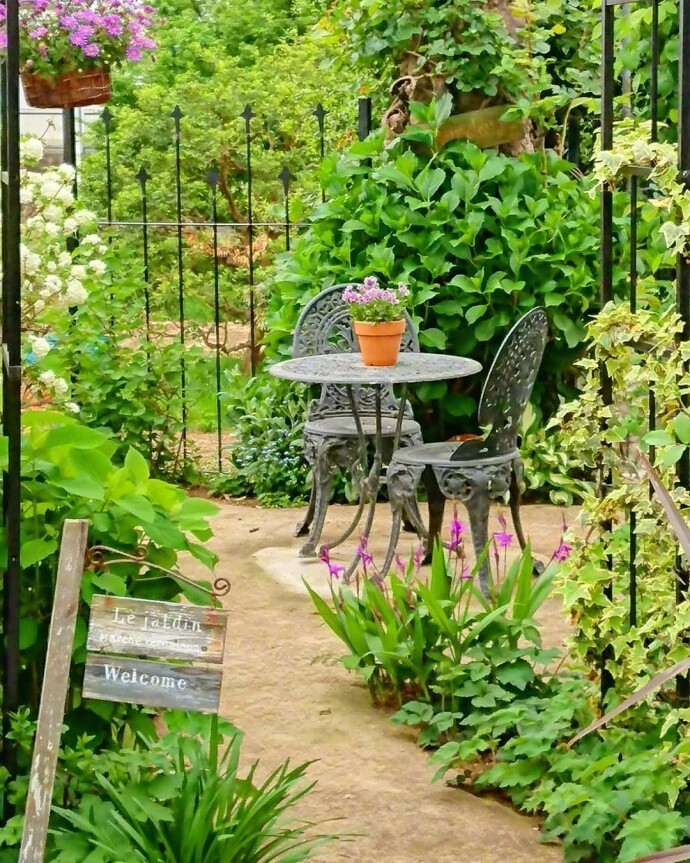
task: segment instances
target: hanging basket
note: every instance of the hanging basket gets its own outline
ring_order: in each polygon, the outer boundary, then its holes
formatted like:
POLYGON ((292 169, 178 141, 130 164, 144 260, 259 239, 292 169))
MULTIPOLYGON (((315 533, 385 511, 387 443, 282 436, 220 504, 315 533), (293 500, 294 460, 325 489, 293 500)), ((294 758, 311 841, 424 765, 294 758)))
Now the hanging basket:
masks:
POLYGON ((107 103, 111 95, 110 71, 104 70, 68 73, 53 79, 40 77, 24 70, 21 75, 24 90, 28 104, 37 108, 57 108, 66 109, 107 103))

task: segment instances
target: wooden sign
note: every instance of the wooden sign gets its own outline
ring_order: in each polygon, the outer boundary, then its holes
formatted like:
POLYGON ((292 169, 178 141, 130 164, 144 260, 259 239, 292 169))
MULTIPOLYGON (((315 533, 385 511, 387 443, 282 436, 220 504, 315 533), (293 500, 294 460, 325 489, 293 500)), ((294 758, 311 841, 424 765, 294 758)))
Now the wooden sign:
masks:
POLYGON ((222 671, 186 665, 177 665, 161 662, 112 656, 101 656, 89 655, 87 659, 82 693, 85 698, 140 704, 151 706, 208 713, 218 712, 222 675, 222 671))
MULTIPOLYGON (((166 659, 222 663, 227 625, 227 612, 199 606, 126 598, 93 596, 87 644, 88 653, 82 694, 86 698, 123 702, 202 712, 218 712, 223 670, 187 664, 174 664, 131 657, 150 656, 166 659)), ((67 690, 89 526, 87 520, 65 520, 60 550, 44 675, 19 859, 19 863, 40 863, 44 859, 47 833, 67 690)))
POLYGON ((54 783, 69 677, 69 673, 77 616, 87 540, 88 524, 87 520, 65 520, 58 564, 45 667, 31 769, 19 859, 19 863, 40 863, 44 856, 54 783))
POLYGON ((166 659, 182 659, 222 664, 227 624, 227 612, 203 607, 166 602, 97 595, 93 597, 87 644, 87 650, 138 656, 142 655, 166 659))

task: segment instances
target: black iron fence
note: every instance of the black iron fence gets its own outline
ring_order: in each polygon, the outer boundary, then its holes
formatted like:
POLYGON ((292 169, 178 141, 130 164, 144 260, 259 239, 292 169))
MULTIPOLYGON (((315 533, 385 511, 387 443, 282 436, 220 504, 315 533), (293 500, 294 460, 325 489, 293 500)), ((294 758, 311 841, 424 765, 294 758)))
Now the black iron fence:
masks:
MULTIPOLYGON (((634 4, 641 0, 602 0, 602 64, 601 149, 612 150, 617 96, 627 91, 625 81, 618 81, 615 68, 615 44, 616 8, 634 4)), ((678 166, 680 179, 687 187, 690 179, 690 1, 680 0, 678 123, 678 166)), ((641 211, 641 202, 648 193, 644 170, 631 170, 627 182, 629 198, 628 298, 630 311, 636 313, 638 308, 638 221, 641 211)), ((613 187, 605 186, 601 193, 601 306, 613 300, 613 276, 615 256, 625 254, 626 250, 616 249, 613 206, 613 187)), ((659 65, 659 0, 646 0, 651 4, 650 59, 650 142, 658 141, 659 65)), ((631 506, 628 513, 629 545, 627 558, 629 603, 628 618, 630 627, 636 627, 638 622, 638 557, 637 514, 631 506)), ((690 258, 680 253, 677 257, 676 278, 677 309, 684 326, 679 338, 684 341, 690 339, 690 258)), ((612 407, 616 398, 625 398, 625 394, 614 392, 613 381, 604 362, 599 369, 602 400, 605 406, 612 407)), ((610 644, 601 651, 601 683, 602 699, 614 684, 609 664, 614 658, 613 648, 610 644)), ((688 599, 690 588, 690 573, 687 562, 678 557, 676 577, 677 598, 688 599)), ((686 449, 677 466, 677 483, 685 489, 690 489, 690 458, 686 449)), ((653 432, 657 423, 656 395, 652 386, 648 396, 648 429, 653 432)), ((616 479, 611 469, 602 469, 600 479, 600 491, 603 497, 611 490, 616 479)), ((686 675, 677 680, 677 695, 686 704, 690 695, 690 681, 686 675)), ((605 593, 610 601, 614 597, 613 558, 608 556, 606 563, 612 577, 605 587, 605 593)), ((601 526, 606 534, 610 534, 614 524, 609 520, 601 526)), ((622 113, 630 117, 632 108, 625 106, 622 113)), ((653 446, 649 460, 654 461, 653 446)))
MULTIPOLYGON (((226 463, 224 452, 226 434, 221 397, 223 369, 239 359, 252 376, 256 373, 260 355, 260 311, 257 300, 257 270, 266 257, 266 237, 273 252, 289 251, 295 235, 303 226, 290 218, 296 178, 291 169, 288 150, 281 170, 270 180, 276 188, 269 217, 256 215, 256 139, 253 126, 256 115, 248 104, 237 118, 243 132, 243 201, 246 217, 238 220, 236 207, 224 215, 223 177, 217 166, 195 179, 198 200, 200 180, 206 191, 206 212, 200 206, 184 209, 186 186, 182 166, 186 146, 184 116, 178 105, 172 112, 170 178, 153 177, 145 166, 124 168, 113 156, 112 137, 118 114, 107 107, 102 111, 102 153, 105 169, 98 178, 78 176, 79 194, 98 210, 100 226, 108 231, 111 241, 122 240, 134 246, 140 256, 144 298, 142 327, 147 341, 170 340, 172 328, 181 350, 179 367, 181 444, 183 460, 187 462, 189 439, 201 437, 193 405, 195 394, 208 393, 213 380, 214 408, 206 410, 203 426, 207 430, 212 420, 215 452, 212 464, 207 457, 204 468, 222 471, 226 463), (206 237, 204 252, 211 264, 199 283, 189 251, 193 238, 206 237), (117 212, 118 193, 138 185, 138 212, 132 208, 130 193, 126 215, 117 212), (164 274, 156 266, 156 253, 165 237, 173 239, 174 253, 169 250, 164 274), (240 241, 231 249, 240 261, 233 269, 233 285, 227 286, 228 238, 240 241), (189 314, 190 293, 196 297, 202 290, 205 315, 189 314), (152 212, 151 183, 157 180, 159 189, 169 183, 169 194, 157 198, 152 212), (208 362, 191 362, 188 350, 202 347, 208 362), (228 326, 235 317, 234 335, 228 338, 228 326), (165 291, 159 288, 164 277, 165 291)), ((327 152, 328 114, 320 103, 310 114, 317 140, 310 170, 312 188, 319 167, 327 152)), ((63 159, 77 167, 74 111, 65 111, 63 119, 63 159)), ((361 140, 371 132, 371 99, 362 96, 353 107, 353 126, 361 140)), ((323 188, 311 194, 314 202, 327 200, 323 188)))

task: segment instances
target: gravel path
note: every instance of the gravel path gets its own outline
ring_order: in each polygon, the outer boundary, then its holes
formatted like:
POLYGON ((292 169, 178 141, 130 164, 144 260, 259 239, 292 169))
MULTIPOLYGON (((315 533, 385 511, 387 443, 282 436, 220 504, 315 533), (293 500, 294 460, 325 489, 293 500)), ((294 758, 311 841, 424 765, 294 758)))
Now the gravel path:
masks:
MULTIPOLYGON (((214 547, 221 557, 218 573, 230 576, 233 585, 227 603, 230 613, 221 713, 246 733, 244 752, 247 761, 261 757, 263 773, 288 757, 295 762, 314 761, 308 773, 318 784, 302 805, 299 814, 311 820, 342 819, 324 829, 349 834, 350 839, 328 846, 317 859, 322 863, 355 860, 396 863, 500 863, 555 863, 563 858, 559 848, 540 844, 538 823, 497 802, 431 782, 427 756, 414 745, 414 733, 391 724, 387 712, 372 708, 366 688, 336 662, 341 653, 339 643, 313 613, 309 598, 286 583, 278 583, 259 566, 253 554, 266 546, 298 547, 290 532, 299 512, 267 510, 227 503, 215 521, 214 547)), ((529 507, 526 518, 536 550, 549 555, 558 539, 561 512, 551 507, 529 507)), ((555 604, 545 614, 546 641, 556 644, 563 641, 564 626, 555 604)), ((344 507, 334 515, 337 522, 344 523, 348 514, 344 507)))

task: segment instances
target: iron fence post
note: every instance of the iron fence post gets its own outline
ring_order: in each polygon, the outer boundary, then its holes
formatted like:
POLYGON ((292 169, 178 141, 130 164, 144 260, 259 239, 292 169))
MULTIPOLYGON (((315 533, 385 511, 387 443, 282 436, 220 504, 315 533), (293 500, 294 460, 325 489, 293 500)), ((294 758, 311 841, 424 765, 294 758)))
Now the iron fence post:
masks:
POLYGON ((185 280, 184 273, 182 218, 181 157, 180 144, 181 130, 180 121, 184 115, 177 104, 171 114, 174 121, 175 177, 176 214, 177 218, 177 250, 178 292, 180 359, 180 366, 182 437, 183 467, 187 465, 187 391, 186 368, 186 327, 184 285, 185 280))
POLYGON ((254 116, 251 106, 247 103, 241 115, 245 125, 245 140, 247 175, 247 223, 249 294, 250 338, 250 372, 252 377, 256 375, 256 331, 255 308, 254 240, 253 203, 252 174, 251 131, 251 121, 254 116))
POLYGON ((10 715, 19 707, 19 637, 21 486, 21 303, 20 214, 19 91, 19 0, 6 0, 6 19, 7 49, 2 71, 2 108, 3 112, 2 135, 2 234, 3 282, 2 311, 3 315, 2 372, 3 391, 2 406, 3 433, 8 441, 8 463, 3 475, 3 524, 6 534, 7 562, 3 577, 3 743, 2 750, 3 762, 11 776, 16 775, 16 747, 7 735, 10 729, 10 715))
MULTIPOLYGON (((606 1, 602 0, 602 82, 601 105, 601 150, 610 150, 613 142, 614 72, 614 9, 606 1)), ((600 301, 602 309, 613 297, 613 192, 609 186, 604 186, 601 191, 600 216, 601 222, 600 301)), ((601 698, 603 703, 607 693, 613 684, 613 678, 607 664, 613 655, 611 645, 607 644, 601 651, 601 698)), ((599 369, 602 400, 605 406, 611 405, 613 400, 612 382, 605 363, 601 363, 599 369)), ((611 487, 612 479, 611 470, 602 464, 600 468, 600 495, 605 496, 611 487)), ((613 597, 612 575, 611 579, 604 589, 606 597, 611 601, 613 597)), ((608 521, 602 524, 602 528, 605 533, 611 533, 612 523, 608 521)), ((607 558, 607 567, 612 574, 613 561, 610 554, 607 558)))
POLYGON ((372 124, 372 102, 370 97, 360 97, 358 100, 358 134, 359 140, 365 140, 371 132, 372 124))
MULTIPOLYGON (((679 85, 678 108, 678 167, 681 181, 687 189, 690 184, 690 0, 680 0, 679 9, 679 85)), ((682 323, 681 339, 686 342, 690 337, 690 259, 686 251, 677 257, 677 307, 682 323)), ((678 601, 687 599, 690 586, 690 574, 688 570, 688 561, 679 558, 676 585, 678 601)), ((690 489, 690 453, 685 449, 677 467, 677 476, 679 484, 685 489, 690 489)), ((690 681, 686 674, 677 679, 676 685, 678 698, 686 704, 690 696, 690 681)), ((685 405, 690 407, 690 401, 685 397, 685 405)))

